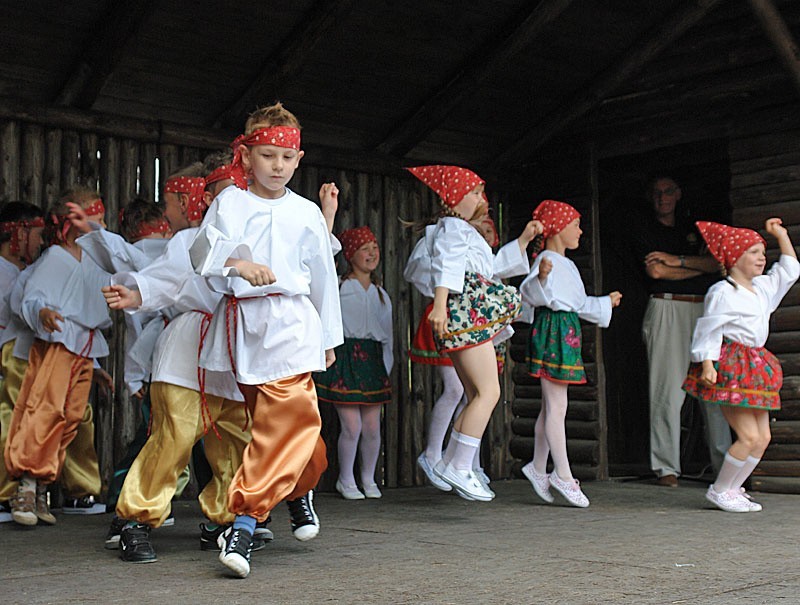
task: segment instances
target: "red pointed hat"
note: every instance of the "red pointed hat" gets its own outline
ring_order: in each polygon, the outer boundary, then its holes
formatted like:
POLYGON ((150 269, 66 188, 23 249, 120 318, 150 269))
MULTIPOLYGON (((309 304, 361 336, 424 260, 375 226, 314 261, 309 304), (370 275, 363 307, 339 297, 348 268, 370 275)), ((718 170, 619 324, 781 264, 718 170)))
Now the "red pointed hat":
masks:
POLYGON ((447 207, 454 208, 470 192, 474 190, 477 186, 485 184, 484 180, 477 174, 467 169, 455 166, 443 165, 429 165, 425 166, 411 167, 405 168, 439 195, 441 199, 447 207))
POLYGON ((580 218, 580 214, 574 207, 567 203, 553 200, 543 200, 532 213, 532 218, 541 222, 544 228, 542 235, 545 240, 550 238, 562 231, 567 225, 576 219, 580 218))
POLYGON ((361 226, 363 227, 354 228, 344 231, 339 235, 339 239, 342 243, 345 260, 349 261, 358 249, 365 244, 371 242, 377 242, 377 238, 368 226, 361 226))
POLYGON ((710 252, 726 269, 730 269, 743 254, 751 247, 759 243, 766 245, 765 241, 756 231, 745 228, 739 228, 717 223, 704 221, 697 221, 696 225, 707 245, 710 252))

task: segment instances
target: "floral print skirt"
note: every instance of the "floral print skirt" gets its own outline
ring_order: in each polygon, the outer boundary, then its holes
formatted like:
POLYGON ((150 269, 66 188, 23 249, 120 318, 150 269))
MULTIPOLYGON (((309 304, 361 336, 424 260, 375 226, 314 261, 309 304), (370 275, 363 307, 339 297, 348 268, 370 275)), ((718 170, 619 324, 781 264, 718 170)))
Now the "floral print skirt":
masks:
POLYGON ((384 404, 391 401, 391 391, 390 382, 384 366, 382 345, 377 340, 346 338, 343 344, 335 349, 336 361, 326 372, 313 373, 319 400, 337 404, 376 405, 384 404))
POLYGON ((719 360, 714 362, 714 366, 717 371, 717 383, 710 387, 700 383, 702 372, 702 363, 692 363, 682 388, 692 396, 704 402, 737 407, 771 410, 779 410, 781 406, 779 394, 783 381, 783 372, 779 361, 773 354, 763 347, 749 347, 724 337, 719 360))
POLYGON ((494 338, 521 313, 521 300, 516 288, 486 278, 474 272, 466 272, 464 280, 464 286, 461 294, 450 294, 447 299, 448 311, 447 331, 442 338, 435 336, 436 344, 440 353, 456 351, 479 345, 494 338))
POLYGON ((565 311, 554 311, 545 307, 536 307, 526 358, 528 373, 533 376, 567 384, 586 384, 586 375, 581 354, 582 343, 580 322, 576 313, 565 311))
POLYGON ((413 362, 428 365, 443 365, 452 366, 452 362, 448 356, 439 353, 436 344, 431 326, 428 319, 433 307, 432 303, 426 307, 421 318, 409 352, 409 356, 413 362))

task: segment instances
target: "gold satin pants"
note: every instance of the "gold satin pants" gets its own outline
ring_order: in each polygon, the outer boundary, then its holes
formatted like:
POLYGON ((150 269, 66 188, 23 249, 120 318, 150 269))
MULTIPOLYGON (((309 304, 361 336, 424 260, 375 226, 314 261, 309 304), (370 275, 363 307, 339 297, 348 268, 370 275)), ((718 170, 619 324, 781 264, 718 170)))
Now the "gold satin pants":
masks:
POLYGON ((299 498, 315 487, 327 466, 325 443, 320 436, 321 420, 318 408, 316 391, 309 372, 260 385, 240 385, 252 417, 252 440, 245 449, 241 466, 237 471, 229 490, 228 509, 236 515, 248 515, 263 521, 280 501, 299 498))
POLYGON ((86 409, 93 373, 92 360, 80 357, 72 353, 59 343, 47 343, 37 339, 30 350, 28 367, 24 375, 13 411, 4 452, 7 471, 13 478, 27 474, 43 483, 52 483, 59 477, 64 461, 67 447, 74 439, 86 409))
MULTIPOLYGON (((175 493, 178 478, 189 462, 192 448, 204 435, 203 413, 200 393, 194 390, 161 382, 153 382, 150 387, 151 411, 151 433, 141 451, 131 466, 120 493, 115 513, 122 518, 155 527, 161 526, 169 514, 171 501, 175 493)), ((206 394, 209 413, 220 434, 221 440, 206 422, 208 429, 204 442, 206 455, 214 476, 198 497, 203 512, 210 521, 219 524, 230 524, 235 518, 227 509, 227 491, 235 472, 241 463, 242 453, 250 439, 249 433, 245 431, 246 415, 245 407, 241 403, 206 394)))

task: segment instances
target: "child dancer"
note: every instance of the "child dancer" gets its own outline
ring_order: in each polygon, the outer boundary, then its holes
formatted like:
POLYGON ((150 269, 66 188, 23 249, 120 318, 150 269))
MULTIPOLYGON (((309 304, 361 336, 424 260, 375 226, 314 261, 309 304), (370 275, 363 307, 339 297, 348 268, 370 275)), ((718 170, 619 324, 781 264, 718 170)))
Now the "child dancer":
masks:
POLYGON ((36 339, 30 350, 29 363, 14 410, 5 450, 6 465, 11 476, 21 478, 12 506, 12 516, 19 524, 34 525, 39 520, 49 524, 56 523, 47 506, 46 487, 61 474, 66 448, 74 438, 86 408, 93 372, 93 360, 108 354, 108 348, 100 330, 111 325, 106 307, 98 291, 109 279, 88 256, 84 257, 75 241, 79 233, 68 220, 67 202, 76 202, 88 210, 97 202, 96 192, 77 188, 65 193, 51 212, 56 243, 47 250, 33 268, 23 290, 21 310, 23 318, 35 334, 36 339))
POLYGON ((326 466, 325 447, 320 435, 321 422, 311 372, 328 368, 334 361, 333 349, 344 342, 337 279, 326 222, 318 206, 286 188, 304 154, 300 149, 300 128, 296 117, 279 104, 257 110, 247 121, 244 134, 234 141, 234 181, 238 188, 229 188, 216 197, 190 250, 195 270, 223 295, 208 332, 209 346, 203 349, 200 364, 210 370, 234 370, 252 416, 252 438, 229 490, 228 507, 237 516, 232 528, 220 536, 220 561, 239 577, 249 575, 252 534, 257 521, 265 519, 280 500, 304 498, 306 512, 316 520, 310 489, 315 486, 326 466))
POLYGON ((339 292, 345 341, 335 352, 337 361, 326 372, 314 375, 319 400, 335 404, 341 427, 338 442, 339 475, 336 485, 337 491, 346 499, 380 498, 382 494, 374 478, 381 445, 381 406, 392 401, 389 374, 393 365, 392 307, 388 294, 379 284, 374 273, 380 261, 380 253, 376 237, 367 226, 346 230, 340 237, 348 267, 343 277, 339 292), (358 489, 354 476, 354 468, 357 449, 360 454, 360 470, 362 491, 358 489))
POLYGON ((517 290, 491 279, 496 273, 495 260, 488 244, 469 220, 483 212, 485 204, 483 193, 484 181, 473 172, 459 167, 438 165, 409 168, 410 172, 438 194, 444 211, 433 232, 428 251, 431 259, 431 274, 430 287, 434 294, 434 302, 429 318, 440 351, 449 355, 464 387, 468 402, 462 414, 456 419, 450 438, 456 440, 451 459, 444 458, 433 468, 438 477, 452 486, 461 497, 469 500, 490 501, 493 495, 476 477, 472 469, 474 457, 489 419, 500 395, 493 340, 509 338, 510 324, 519 313, 520 302, 517 290))
POLYGON ((537 256, 530 273, 520 286, 524 301, 535 308, 527 359, 529 374, 541 379, 542 405, 535 427, 534 459, 522 468, 538 496, 549 503, 554 501, 548 487, 553 486, 574 507, 588 507, 590 502, 580 488, 578 480, 573 478, 567 456, 565 420, 568 403, 568 385, 586 383, 585 373, 581 357, 581 331, 579 318, 606 327, 610 324, 612 309, 621 301, 621 294, 615 291, 604 297, 587 296, 577 266, 565 256, 565 251, 578 249, 581 232, 579 214, 570 204, 546 199, 533 211, 533 218, 540 221, 544 227, 545 250, 537 256), (545 473, 549 453, 553 456, 554 469, 550 476, 545 473))
POLYGON ((703 316, 699 319, 694 332, 691 355, 692 363, 683 387, 689 394, 704 402, 718 404, 737 438, 728 451, 716 480, 707 490, 706 498, 720 509, 729 512, 758 512, 762 505, 751 501, 742 486, 758 464, 770 441, 769 410, 780 410, 779 394, 783 379, 780 361, 764 347, 769 333, 769 319, 800 274, 800 268, 793 245, 780 218, 769 218, 765 225, 766 231, 778 241, 781 257, 764 276, 766 263, 765 242, 756 231, 707 222, 696 222, 697 226, 711 253, 728 270, 728 277, 712 286, 706 296, 703 316))

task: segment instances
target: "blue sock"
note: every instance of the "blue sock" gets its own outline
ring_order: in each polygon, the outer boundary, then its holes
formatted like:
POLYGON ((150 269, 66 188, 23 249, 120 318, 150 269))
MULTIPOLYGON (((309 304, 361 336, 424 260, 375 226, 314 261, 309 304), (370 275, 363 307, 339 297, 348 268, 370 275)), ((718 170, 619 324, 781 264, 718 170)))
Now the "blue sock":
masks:
POLYGON ((254 532, 256 525, 256 518, 250 516, 244 515, 237 515, 237 516, 233 524, 233 529, 244 529, 252 536, 254 532))

